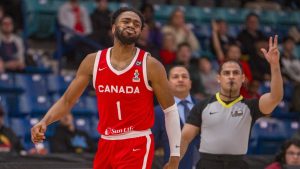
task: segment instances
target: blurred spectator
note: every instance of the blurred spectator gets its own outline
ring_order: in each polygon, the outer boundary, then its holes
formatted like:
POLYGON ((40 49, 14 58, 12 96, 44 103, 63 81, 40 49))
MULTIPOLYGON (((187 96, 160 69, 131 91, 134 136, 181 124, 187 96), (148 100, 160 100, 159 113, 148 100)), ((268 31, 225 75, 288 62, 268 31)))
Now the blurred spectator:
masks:
POLYGON ((163 42, 162 47, 159 52, 159 55, 163 64, 164 65, 166 66, 172 64, 176 59, 176 47, 177 47, 174 42, 175 41, 175 37, 174 34, 170 33, 167 33, 163 35, 163 42))
POLYGON ((111 21, 110 23, 111 12, 108 8, 108 5, 107 0, 96 0, 97 2, 97 7, 93 12, 91 15, 91 19, 93 32, 92 33, 91 38, 102 45, 105 48, 112 46, 113 42, 112 34, 111 29, 111 21))
POLYGON ((253 79, 256 79, 260 81, 269 81, 271 77, 270 76, 270 67, 262 52, 259 50, 262 48, 268 49, 268 41, 264 40, 259 40, 253 45, 255 45, 255 49, 253 55, 250 56, 249 62, 253 77, 253 79))
POLYGON ((291 102, 291 110, 294 111, 300 112, 300 97, 299 99, 300 91, 300 60, 295 57, 293 52, 295 47, 295 43, 293 38, 289 37, 288 37, 283 40, 283 49, 281 53, 281 57, 280 59, 282 70, 282 72, 287 79, 294 85, 294 88, 292 97, 291 102))
POLYGON ((250 1, 245 4, 245 8, 248 8, 258 10, 281 10, 281 8, 280 4, 275 1, 265 0, 253 0, 255 1, 250 1))
POLYGON ((249 63, 245 60, 242 60, 241 57, 242 55, 240 47, 236 44, 231 44, 228 46, 228 50, 226 52, 226 57, 224 58, 228 59, 235 60, 239 61, 242 67, 244 73, 246 77, 246 81, 245 81, 246 83, 252 81, 253 77, 252 78, 252 74, 249 63))
POLYGON ((4 111, 0 105, 0 152, 12 152, 21 153, 21 151, 24 151, 24 148, 20 141, 20 140, 13 131, 9 128, 4 126, 4 111))
POLYGON ((169 24, 164 26, 162 29, 163 34, 170 33, 174 35, 175 37, 175 44, 178 45, 181 43, 186 42, 191 46, 192 52, 197 52, 200 50, 200 46, 198 41, 195 35, 192 31, 190 27, 185 23, 185 16, 183 11, 179 8, 176 8, 172 13, 170 19, 169 24))
POLYGON ((146 50, 154 57, 159 60, 160 60, 159 53, 159 47, 155 45, 155 44, 150 41, 148 41, 150 34, 149 26, 147 25, 145 25, 137 42, 136 41, 136 46, 144 50, 146 50))
POLYGON ((22 40, 20 37, 13 33, 14 27, 13 21, 11 17, 6 16, 2 19, 1 26, 0 47, 0 72, 4 70, 4 69, 8 71, 19 71, 24 69, 25 65, 24 60, 25 60, 24 55, 24 48, 22 40))
POLYGON ((295 43, 293 39, 294 38, 288 37, 283 40, 283 50, 282 50, 280 59, 282 68, 282 73, 290 80, 296 83, 299 83, 300 85, 300 60, 296 59, 296 58, 293 53, 295 48, 295 43))
POLYGON ((260 82, 257 80, 253 80, 249 82, 247 86, 248 87, 243 90, 242 89, 244 88, 241 88, 241 93, 244 98, 251 99, 259 99, 260 97, 259 90, 260 86, 260 82))
POLYGON ((154 16, 154 12, 155 12, 152 4, 147 3, 143 3, 143 4, 140 9, 144 17, 145 21, 145 22, 148 26, 149 32, 148 40, 150 44, 151 43, 159 47, 163 46, 162 45, 162 35, 160 25, 156 22, 155 21, 154 16))
POLYGON ((228 34, 228 28, 227 24, 225 20, 219 20, 215 21, 212 21, 212 38, 210 44, 213 52, 217 57, 219 62, 222 62, 224 59, 224 55, 219 54, 219 52, 221 52, 226 53, 224 52, 228 50, 229 45, 235 43, 235 39, 229 35, 228 34), (223 51, 219 51, 220 48, 223 51))
POLYGON ((21 30, 23 27, 23 21, 24 17, 23 15, 22 4, 23 4, 22 0, 1 0, 0 2, 0 6, 2 6, 5 12, 4 15, 7 15, 12 17, 14 22, 15 28, 15 30, 21 30))
POLYGON ((83 42, 81 41, 80 36, 85 36, 89 35, 92 31, 91 22, 89 15, 86 8, 83 6, 79 4, 78 0, 68 0, 70 1, 64 3, 59 9, 58 14, 58 18, 59 24, 73 31, 72 33, 65 33, 64 38, 65 41, 64 52, 63 54, 66 56, 66 60, 64 60, 64 68, 69 68, 73 69, 77 67, 81 62, 82 60, 86 55, 86 54, 90 52, 89 46, 88 46, 83 42))
POLYGON ((216 55, 220 63, 221 63, 225 60, 235 60, 239 61, 245 74, 246 78, 246 82, 251 81, 252 79, 252 75, 250 67, 247 61, 241 59, 242 54, 239 45, 233 43, 235 41, 231 41, 232 43, 228 43, 226 44, 226 48, 223 49, 222 46, 220 36, 217 35, 217 32, 219 28, 216 22, 213 21, 212 24, 213 31, 212 40, 215 52, 216 52, 216 55))
POLYGON ((217 78, 218 72, 212 68, 212 64, 210 60, 206 57, 201 57, 198 62, 198 68, 199 68, 198 72, 203 86, 204 86, 204 90, 206 95, 213 95, 217 92, 219 91, 220 87, 218 81, 217 83, 217 78))
POLYGON ((282 147, 279 153, 275 158, 274 162, 265 168, 266 169, 283 169, 288 167, 289 166, 295 166, 293 167, 299 166, 300 168, 300 140, 298 139, 292 139, 287 141, 286 141, 282 147))
POLYGON ((188 43, 184 42, 185 43, 181 43, 177 46, 176 57, 176 61, 175 59, 176 64, 180 64, 185 66, 185 67, 189 69, 190 67, 190 65, 192 57, 192 51, 191 47, 188 43))
POLYGON ((5 12, 3 6, 0 5, 0 22, 1 22, 5 15, 5 12))
POLYGON ((255 43, 260 40, 262 39, 266 39, 265 36, 262 31, 259 30, 259 16, 254 13, 249 13, 246 18, 245 29, 240 32, 237 38, 237 39, 240 43, 242 48, 242 53, 245 54, 252 56, 255 55, 255 43))
MULTIPOLYGON (((71 29, 77 33, 83 35, 87 35, 91 33, 92 32, 91 23, 87 10, 85 7, 80 5, 78 1, 79 0, 69 0, 69 1, 65 3, 59 8, 58 15, 59 24, 71 29)), ((66 39, 70 38, 69 36, 65 37, 66 39)))
POLYGON ((294 26, 290 27, 290 28, 288 32, 289 37, 293 38, 296 44, 299 44, 300 42, 300 33, 299 29, 295 26, 294 26))
POLYGON ((89 136, 86 132, 76 129, 74 123, 73 119, 73 115, 70 113, 63 117, 60 121, 60 123, 57 127, 53 136, 51 140, 51 150, 52 152, 61 153, 78 153, 91 152, 95 152, 96 150, 96 144, 89 136))

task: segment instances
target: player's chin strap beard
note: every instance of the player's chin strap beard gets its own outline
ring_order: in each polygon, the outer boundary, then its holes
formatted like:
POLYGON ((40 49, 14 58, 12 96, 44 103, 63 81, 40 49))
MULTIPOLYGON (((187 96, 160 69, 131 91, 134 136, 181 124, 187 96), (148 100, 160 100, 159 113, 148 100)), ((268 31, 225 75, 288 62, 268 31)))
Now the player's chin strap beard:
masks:
POLYGON ((229 98, 229 101, 234 100, 240 96, 240 94, 236 96, 232 96, 232 91, 233 83, 235 82, 231 81, 230 82, 230 86, 229 95, 226 95, 221 92, 222 91, 218 92, 221 93, 219 94, 227 98, 229 98))

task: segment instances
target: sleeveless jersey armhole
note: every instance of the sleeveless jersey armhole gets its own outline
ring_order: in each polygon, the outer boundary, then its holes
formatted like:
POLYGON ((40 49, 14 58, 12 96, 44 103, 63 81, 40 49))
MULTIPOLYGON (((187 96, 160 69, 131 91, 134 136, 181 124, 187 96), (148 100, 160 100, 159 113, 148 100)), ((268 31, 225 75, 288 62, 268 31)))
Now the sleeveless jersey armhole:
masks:
POLYGON ((97 74, 98 70, 97 72, 98 68, 101 54, 101 51, 98 51, 96 55, 94 64, 93 73, 93 87, 95 88, 97 87, 95 87, 97 74))
POLYGON ((147 58, 149 54, 148 52, 145 52, 143 59, 143 71, 144 83, 146 87, 149 91, 153 91, 153 90, 148 81, 147 72, 147 58))

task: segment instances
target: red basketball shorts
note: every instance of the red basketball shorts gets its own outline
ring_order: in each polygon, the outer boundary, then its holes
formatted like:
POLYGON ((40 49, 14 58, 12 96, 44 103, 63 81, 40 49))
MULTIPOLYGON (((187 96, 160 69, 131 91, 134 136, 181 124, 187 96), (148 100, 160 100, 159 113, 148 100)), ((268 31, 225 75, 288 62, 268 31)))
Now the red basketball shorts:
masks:
POLYGON ((152 133, 146 135, 133 138, 117 139, 106 139, 102 137, 99 141, 98 145, 98 149, 94 159, 93 169, 151 169, 152 162, 154 153, 154 139, 152 133))

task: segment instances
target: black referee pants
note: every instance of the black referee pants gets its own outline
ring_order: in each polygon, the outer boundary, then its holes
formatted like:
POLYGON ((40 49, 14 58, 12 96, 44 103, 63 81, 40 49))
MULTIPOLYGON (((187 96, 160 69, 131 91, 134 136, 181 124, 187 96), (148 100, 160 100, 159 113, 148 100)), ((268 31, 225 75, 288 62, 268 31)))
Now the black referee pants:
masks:
POLYGON ((200 157, 201 157, 197 165, 197 169, 249 169, 248 164, 244 161, 243 157, 245 156, 241 155, 219 155, 204 153, 199 153, 201 154, 200 157))

